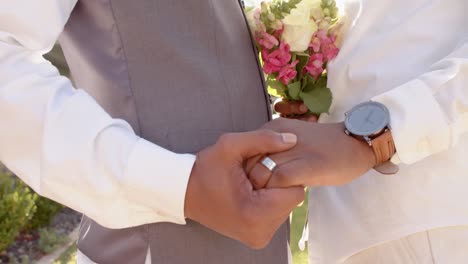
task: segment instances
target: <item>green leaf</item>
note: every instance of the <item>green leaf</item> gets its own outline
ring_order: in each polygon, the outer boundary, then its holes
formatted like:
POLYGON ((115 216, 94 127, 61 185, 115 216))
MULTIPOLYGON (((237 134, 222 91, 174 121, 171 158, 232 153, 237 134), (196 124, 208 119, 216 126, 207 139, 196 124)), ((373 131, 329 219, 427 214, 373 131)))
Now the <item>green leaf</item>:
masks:
POLYGON ((287 87, 282 83, 278 81, 272 76, 268 76, 267 79, 266 83, 268 87, 268 93, 273 96, 277 97, 281 97, 283 98, 287 97, 286 94, 287 87))
POLYGON ((292 9, 296 8, 297 4, 298 4, 303 0, 291 0, 287 1, 279 0, 274 0, 269 3, 269 8, 271 13, 275 15, 276 19, 282 19, 288 15, 289 15, 292 9))
POLYGON ((301 86, 301 82, 299 81, 297 82, 295 82, 288 85, 288 90, 290 97, 294 100, 300 100, 301 86))
POLYGON ((304 91, 306 87, 307 87, 309 82, 309 78, 307 78, 307 76, 303 78, 302 77, 301 91, 304 91))
POLYGON ((305 57, 309 57, 311 56, 307 53, 303 52, 296 52, 293 54, 297 54, 295 55, 305 57))
POLYGON ((299 80, 302 79, 302 75, 303 71, 309 60, 309 57, 300 55, 298 55, 297 58, 299 61, 299 62, 296 67, 299 76, 299 80))
POLYGON ((284 98, 287 96, 279 90, 274 89, 270 87, 268 87, 267 90, 269 95, 280 98, 284 98))
POLYGON ((321 6, 322 10, 324 10, 326 16, 330 17, 333 21, 334 20, 338 17, 338 9, 337 4, 335 0, 322 0, 321 2, 321 6))
POLYGON ((304 79, 306 80, 307 84, 305 88, 304 89, 303 88, 304 92, 309 92, 313 90, 313 89, 322 88, 327 88, 327 76, 325 75, 320 76, 316 81, 311 75, 307 75, 304 79))
POLYGON ((328 113, 332 102, 332 94, 330 89, 325 87, 323 88, 318 88, 317 88, 306 91, 300 93, 300 97, 304 102, 304 103, 313 114, 319 115, 322 113, 328 113))

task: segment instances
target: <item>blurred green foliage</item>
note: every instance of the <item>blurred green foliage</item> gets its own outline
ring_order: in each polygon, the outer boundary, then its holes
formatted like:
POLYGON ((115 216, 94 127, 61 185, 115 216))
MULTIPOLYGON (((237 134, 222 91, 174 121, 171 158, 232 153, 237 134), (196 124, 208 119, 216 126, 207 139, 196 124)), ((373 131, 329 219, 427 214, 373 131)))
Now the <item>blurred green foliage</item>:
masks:
POLYGON ((37 208, 33 216, 24 229, 30 230, 34 230, 39 228, 48 226, 53 218, 60 210, 64 208, 64 206, 46 198, 42 197, 38 197, 35 204, 37 208))
POLYGON ((4 251, 14 240, 17 235, 22 231, 34 230, 39 228, 48 226, 53 217, 63 208, 63 206, 48 199, 38 195, 21 181, 10 173, 0 170, 0 253, 4 251))
POLYGON ((48 254, 54 251, 59 247, 68 241, 69 237, 64 234, 60 234, 58 233, 54 230, 52 229, 43 228, 39 229, 39 237, 38 246, 41 251, 47 254, 48 254))
POLYGON ((0 172, 0 252, 2 252, 12 243, 19 232, 33 216, 36 210, 35 203, 38 197, 35 193, 30 190, 27 186, 20 181, 15 180, 9 173, 4 172, 0 172))

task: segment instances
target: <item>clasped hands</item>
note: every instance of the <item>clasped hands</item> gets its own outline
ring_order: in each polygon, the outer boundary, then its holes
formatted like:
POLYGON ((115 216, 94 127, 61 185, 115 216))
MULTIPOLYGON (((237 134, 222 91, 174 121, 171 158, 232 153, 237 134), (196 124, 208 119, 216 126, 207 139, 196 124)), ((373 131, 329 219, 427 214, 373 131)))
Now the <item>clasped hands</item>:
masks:
POLYGON ((243 133, 225 134, 212 146, 199 152, 189 180, 185 200, 185 216, 221 234, 239 241, 253 248, 263 248, 269 243, 276 231, 288 218, 292 210, 305 199, 304 186, 342 185, 349 182, 374 167, 375 159, 373 152, 365 143, 346 135, 343 123, 324 124, 281 118, 268 123, 260 130, 243 133), (270 157, 278 165, 272 172, 259 162, 265 156, 270 157))

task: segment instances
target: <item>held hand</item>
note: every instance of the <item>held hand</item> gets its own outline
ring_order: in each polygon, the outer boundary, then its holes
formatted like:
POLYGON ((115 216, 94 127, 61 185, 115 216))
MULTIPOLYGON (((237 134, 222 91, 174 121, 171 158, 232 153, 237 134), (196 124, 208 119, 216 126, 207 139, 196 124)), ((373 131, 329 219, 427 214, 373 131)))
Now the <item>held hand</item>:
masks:
POLYGON ((294 147, 297 138, 291 134, 281 134, 271 131, 264 130, 251 132, 223 135, 216 144, 204 150, 199 153, 190 178, 185 200, 185 213, 186 217, 226 236, 240 241, 253 248, 262 248, 266 246, 276 231, 287 219, 291 211, 304 200, 304 188, 296 187, 281 189, 267 189, 255 191, 244 170, 245 161, 251 157, 284 151, 294 147))
POLYGON ((292 186, 333 186, 345 184, 355 179, 374 167, 376 161, 373 151, 366 143, 346 135, 344 132, 344 124, 340 123, 332 124, 315 124, 286 119, 277 119, 265 125, 265 128, 271 129, 281 133, 288 132, 298 135, 298 142, 295 148, 286 152, 270 155, 268 156, 278 164, 272 174, 262 165, 259 162, 260 158, 258 157, 249 161, 247 167, 250 171, 249 178, 256 188, 274 188, 292 186))
POLYGON ((298 101, 292 101, 280 100, 275 103, 274 107, 276 112, 280 113, 280 116, 284 118, 298 119, 299 120, 313 123, 317 122, 318 118, 317 116, 312 114, 308 113, 308 109, 306 105, 302 102, 298 101))

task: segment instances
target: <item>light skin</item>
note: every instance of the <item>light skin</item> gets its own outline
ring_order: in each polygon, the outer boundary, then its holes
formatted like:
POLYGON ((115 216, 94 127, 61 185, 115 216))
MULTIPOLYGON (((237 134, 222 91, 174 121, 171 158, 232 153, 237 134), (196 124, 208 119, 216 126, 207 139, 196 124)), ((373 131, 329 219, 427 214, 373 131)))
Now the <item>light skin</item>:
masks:
POLYGON ((260 130, 251 132, 227 134, 223 135, 215 145, 203 150, 199 153, 191 174, 186 194, 185 207, 185 216, 217 232, 257 249, 265 247, 272 238, 276 231, 288 218, 291 211, 304 200, 304 189, 300 187, 276 188, 256 190, 249 180, 244 167, 247 160, 253 157, 270 153, 276 153, 288 150, 295 146, 297 140, 296 136, 288 133, 282 134, 267 130, 260 130))

